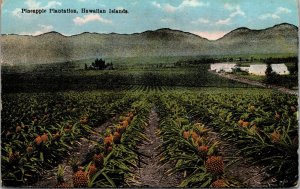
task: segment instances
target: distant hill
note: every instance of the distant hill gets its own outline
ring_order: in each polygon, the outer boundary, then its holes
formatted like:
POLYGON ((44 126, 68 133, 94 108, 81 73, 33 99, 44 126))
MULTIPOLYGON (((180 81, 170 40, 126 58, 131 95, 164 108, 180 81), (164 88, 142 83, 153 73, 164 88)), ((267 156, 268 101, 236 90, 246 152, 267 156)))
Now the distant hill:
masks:
POLYGON ((215 45, 219 48, 218 51, 220 53, 227 54, 227 52, 232 52, 228 54, 258 54, 281 53, 298 53, 298 27, 293 25, 284 23, 284 24, 275 25, 273 27, 261 30, 252 30, 248 28, 239 28, 232 31, 227 34, 220 39, 216 41, 215 45))
POLYGON ((108 34, 89 33, 87 32, 80 34, 67 37, 55 32, 51 32, 36 36, 6 35, 2 35, 0 40, 3 63, 15 64, 24 63, 41 63, 62 62, 70 60, 75 60, 109 56, 118 57, 157 56, 182 56, 205 55, 253 54, 284 53, 298 53, 298 27, 285 23, 261 30, 253 30, 246 28, 239 28, 230 32, 223 37, 215 41, 211 41, 190 33, 166 28, 153 31, 146 31, 141 33, 127 34, 118 34, 114 33, 108 34))

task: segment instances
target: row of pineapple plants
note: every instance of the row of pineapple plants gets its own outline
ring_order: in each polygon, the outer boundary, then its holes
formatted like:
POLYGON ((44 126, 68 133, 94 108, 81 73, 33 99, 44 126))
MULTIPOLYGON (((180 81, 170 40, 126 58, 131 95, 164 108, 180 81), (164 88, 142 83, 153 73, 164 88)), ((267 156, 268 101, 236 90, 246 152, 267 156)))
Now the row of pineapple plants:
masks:
POLYGON ((298 176, 298 156, 297 152, 298 146, 298 124, 297 97, 291 95, 287 95, 276 93, 261 93, 241 94, 237 91, 218 94, 206 93, 199 94, 193 93, 184 93, 173 95, 169 98, 174 98, 187 110, 189 115, 192 120, 200 121, 208 126, 221 133, 224 139, 232 142, 240 149, 237 154, 248 158, 249 163, 265 166, 270 176, 275 182, 276 186, 293 186, 297 184, 298 176))
POLYGON ((138 97, 134 95, 107 93, 74 93, 70 92, 62 94, 18 94, 3 96, 3 106, 1 124, 2 129, 1 138, 2 142, 1 149, 2 156, 1 159, 2 181, 5 186, 18 186, 31 184, 38 180, 46 169, 51 169, 61 161, 63 157, 72 152, 72 148, 76 143, 80 137, 86 137, 93 132, 93 127, 99 126, 106 120, 120 112, 124 111, 138 97))
POLYGON ((163 140, 163 142, 161 146, 163 155, 161 159, 161 164, 168 163, 175 166, 166 173, 170 175, 175 174, 183 174, 183 179, 178 187, 213 187, 217 188, 230 187, 241 187, 242 185, 237 181, 231 178, 229 178, 225 175, 225 171, 226 163, 225 165, 222 152, 219 150, 220 142, 212 138, 209 134, 210 130, 203 124, 199 122, 193 122, 187 117, 187 113, 183 107, 177 104, 177 100, 161 97, 156 101, 161 119, 160 124, 160 131, 159 133, 163 140))
POLYGON ((130 186, 130 181, 134 176, 134 171, 137 167, 140 155, 137 150, 137 144, 142 140, 147 139, 143 133, 144 129, 147 125, 150 108, 150 104, 145 99, 139 100, 133 103, 129 112, 119 117, 116 122, 103 133, 103 136, 92 151, 88 154, 83 162, 80 162, 72 160, 70 164, 73 168, 74 173, 72 178, 72 182, 63 179, 63 170, 58 169, 57 178, 58 183, 57 183, 56 187, 97 187, 95 188, 104 187, 126 187, 130 186))

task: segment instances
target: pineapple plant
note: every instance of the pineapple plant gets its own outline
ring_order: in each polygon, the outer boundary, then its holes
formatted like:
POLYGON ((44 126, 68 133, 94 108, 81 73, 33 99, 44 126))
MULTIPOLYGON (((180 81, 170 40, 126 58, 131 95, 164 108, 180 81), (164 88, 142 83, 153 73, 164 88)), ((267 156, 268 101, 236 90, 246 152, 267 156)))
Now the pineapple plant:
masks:
POLYGON ((207 162, 206 160, 205 165, 207 172, 214 174, 223 174, 224 172, 224 163, 222 157, 223 156, 210 156, 212 157, 208 157, 207 162))
POLYGON ((127 116, 131 118, 129 119, 132 119, 134 115, 132 112, 129 112, 127 116))
POLYGON ((82 116, 80 119, 80 123, 83 124, 88 124, 89 120, 88 116, 82 116))
POLYGON ((71 168, 72 166, 73 174, 72 178, 73 182, 73 186, 76 188, 78 188, 87 187, 88 183, 88 179, 87 174, 88 173, 84 172, 82 167, 79 167, 79 160, 77 158, 73 157, 70 162, 71 168))
POLYGON ((204 138, 199 136, 195 141, 196 146, 198 146, 198 147, 202 145, 203 139, 204 138))
POLYGON ((270 134, 270 138, 273 143, 278 143, 279 142, 281 138, 281 134, 277 131, 272 131, 274 132, 270 134))
POLYGON ((123 120, 128 122, 128 124, 130 124, 131 120, 131 118, 129 117, 125 117, 125 120, 123 120))
POLYGON ((36 145, 40 145, 43 141, 41 137, 41 136, 38 135, 35 139, 34 142, 35 140, 36 145))
POLYGON ((118 132, 114 132, 113 137, 113 141, 115 144, 120 143, 121 139, 121 134, 118 132))
POLYGON ((95 154, 93 157, 93 159, 94 163, 97 168, 102 168, 104 161, 104 156, 101 154, 95 154))
POLYGON ((250 126, 250 122, 246 121, 245 120, 242 124, 242 127, 246 127, 250 126))
POLYGON ((193 141, 197 141, 197 140, 199 136, 195 131, 192 131, 191 134, 190 134, 193 140, 193 141))
POLYGON ((188 139, 190 136, 190 132, 188 131, 184 131, 183 134, 183 138, 188 139))
POLYGON ((10 151, 9 154, 9 162, 12 163, 16 163, 20 156, 20 153, 18 152, 14 152, 10 151))
POLYGON ((240 126, 243 126, 244 120, 240 119, 238 122, 239 127, 240 126))
POLYGON ((113 149, 112 146, 108 145, 110 146, 105 146, 105 154, 109 154, 113 149))
POLYGON ((64 181, 64 167, 60 165, 58 166, 57 175, 57 184, 54 186, 57 188, 69 188, 70 186, 69 184, 64 181))
POLYGON ((127 128, 121 125, 119 123, 116 127, 116 131, 120 133, 121 134, 123 134, 125 131, 126 129, 127 128))
POLYGON ((204 159, 207 155, 209 148, 208 146, 203 145, 198 147, 199 155, 200 157, 204 159))
POLYGON ((297 108, 295 106, 291 106, 290 109, 292 113, 293 111, 293 113, 297 111, 297 108))
POLYGON ((122 124, 125 128, 128 127, 129 124, 127 120, 125 120, 121 122, 121 126, 122 124))
POLYGON ((255 106, 251 105, 252 106, 249 106, 248 110, 253 113, 254 111, 255 113, 255 106))
POLYGON ((90 164, 88 170, 88 177, 91 178, 98 170, 98 169, 95 164, 90 164))
POLYGON ((280 120, 281 116, 276 110, 275 115, 275 120, 278 120, 276 121, 280 120))
POLYGON ((112 134, 107 135, 104 139, 104 145, 111 145, 113 142, 113 138, 114 138, 112 134))
POLYGON ((48 140, 49 139, 47 134, 45 133, 41 136, 41 139, 45 144, 48 140))
POLYGON ((27 149, 26 147, 26 151, 29 155, 30 154, 32 153, 34 149, 33 149, 32 145, 28 145, 27 149))
POLYGON ((19 125, 17 125, 16 128, 16 133, 18 133, 22 131, 22 127, 19 125))
POLYGON ((58 141, 59 140, 61 136, 59 132, 55 132, 57 133, 53 134, 53 139, 54 141, 58 141))

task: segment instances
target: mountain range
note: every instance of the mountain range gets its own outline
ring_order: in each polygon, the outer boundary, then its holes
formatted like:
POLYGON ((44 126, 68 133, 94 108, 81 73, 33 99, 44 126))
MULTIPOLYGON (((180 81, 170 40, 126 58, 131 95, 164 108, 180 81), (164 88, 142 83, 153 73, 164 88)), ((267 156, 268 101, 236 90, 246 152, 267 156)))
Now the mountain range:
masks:
POLYGON ((114 33, 106 34, 92 33, 86 32, 71 36, 65 36, 54 31, 36 36, 9 34, 3 34, 0 39, 2 59, 2 63, 6 64, 37 63, 44 63, 61 62, 99 57, 115 57, 160 56, 180 56, 215 55, 257 54, 294 53, 298 53, 298 27, 287 23, 282 23, 266 29, 258 30, 254 30, 244 27, 235 29, 219 39, 214 41, 186 32, 165 28, 152 31, 146 31, 141 33, 127 34, 118 34, 114 33))

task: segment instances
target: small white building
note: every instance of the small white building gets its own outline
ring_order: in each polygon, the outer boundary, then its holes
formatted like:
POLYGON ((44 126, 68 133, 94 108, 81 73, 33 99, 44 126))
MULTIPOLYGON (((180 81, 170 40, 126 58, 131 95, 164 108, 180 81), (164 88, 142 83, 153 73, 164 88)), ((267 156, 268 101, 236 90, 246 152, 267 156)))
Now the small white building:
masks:
MULTIPOLYGON (((265 75, 265 72, 267 68, 267 65, 265 64, 261 64, 257 65, 250 65, 249 72, 249 74, 260 75, 265 75)), ((289 73, 287 66, 284 64, 271 64, 271 67, 273 71, 274 72, 280 75, 288 75, 289 73)))
POLYGON ((271 66, 273 71, 280 75, 289 75, 290 73, 288 70, 287 66, 284 64, 272 64, 271 66))
POLYGON ((249 70, 249 74, 260 75, 262 76, 266 74, 265 73, 267 66, 266 64, 257 64, 253 65, 250 65, 249 70))
POLYGON ((218 72, 224 71, 225 72, 232 72, 236 65, 237 64, 227 63, 214 63, 216 64, 211 64, 210 69, 215 71, 218 72))

